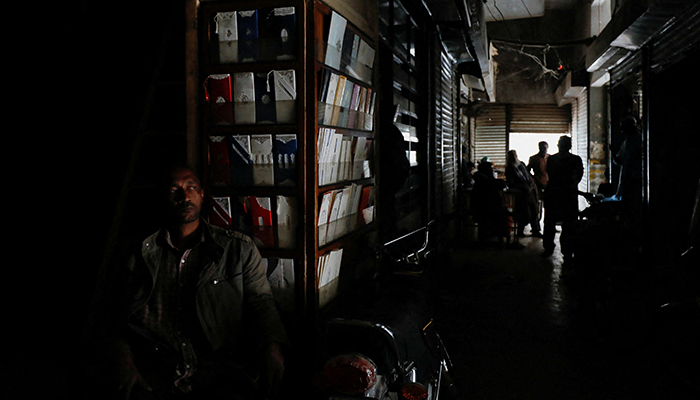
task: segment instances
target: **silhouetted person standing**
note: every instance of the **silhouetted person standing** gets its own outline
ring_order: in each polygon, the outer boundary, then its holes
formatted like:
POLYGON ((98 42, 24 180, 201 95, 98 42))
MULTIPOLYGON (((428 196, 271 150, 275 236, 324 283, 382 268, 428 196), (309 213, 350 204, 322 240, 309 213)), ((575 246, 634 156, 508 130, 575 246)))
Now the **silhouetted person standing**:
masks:
POLYGON ((549 157, 547 161, 547 171, 549 178, 544 197, 545 214, 543 246, 544 250, 543 256, 550 256, 553 252, 555 245, 554 241, 557 223, 562 221, 562 226, 560 239, 561 251, 566 262, 573 256, 574 229, 573 225, 576 223, 578 211, 578 185, 583 175, 583 164, 580 157, 570 153, 572 145, 570 136, 561 136, 558 142, 559 152, 549 157))
POLYGON ((532 174, 538 190, 537 215, 538 225, 542 216, 544 192, 549 178, 547 172, 547 160, 550 155, 548 152, 549 144, 545 141, 539 141, 538 146, 539 152, 529 157, 527 169, 532 174))
POLYGON ((399 192, 403 189, 410 174, 410 163, 407 157, 408 146, 401 131, 395 124, 400 116, 399 106, 394 104, 393 113, 390 117, 385 117, 382 121, 380 137, 380 148, 379 166, 382 178, 380 193, 384 233, 386 240, 399 236, 399 228, 398 224, 399 214, 399 203, 396 197, 399 192))
POLYGON ((621 166, 618 189, 616 194, 621 200, 627 209, 629 219, 634 222, 641 216, 641 210, 643 197, 642 188, 642 139, 636 118, 628 114, 620 123, 621 130, 624 140, 621 147, 617 152, 613 152, 613 161, 621 166))
POLYGON ((518 224, 518 236, 524 236, 524 229, 526 225, 530 224, 532 231, 532 236, 541 237, 538 215, 538 190, 534 179, 527 170, 525 164, 520 161, 515 150, 510 150, 507 154, 507 164, 505 172, 508 187, 515 195, 516 200, 515 205, 515 217, 518 224))
POLYGON ((542 194, 548 182, 547 164, 547 160, 549 156, 548 152, 548 143, 545 141, 538 142, 539 152, 529 157, 527 168, 529 172, 530 170, 541 195, 542 194))

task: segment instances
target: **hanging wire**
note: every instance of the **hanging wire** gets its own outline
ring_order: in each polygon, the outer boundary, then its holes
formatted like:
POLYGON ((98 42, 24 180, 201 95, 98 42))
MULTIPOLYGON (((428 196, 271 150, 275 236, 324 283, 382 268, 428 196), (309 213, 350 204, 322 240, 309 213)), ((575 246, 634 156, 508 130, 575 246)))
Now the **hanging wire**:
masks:
MULTIPOLYGON (((553 49, 557 58, 559 67, 563 68, 564 64, 556 48, 564 46, 550 46, 550 44, 539 45, 523 44, 521 40, 512 33, 505 17, 496 3, 496 0, 493 0, 493 6, 500 15, 501 16, 500 21, 493 13, 489 7, 486 7, 492 18, 496 21, 502 22, 509 36, 520 45, 520 49, 511 49, 531 59, 537 63, 541 69, 541 71, 537 79, 541 79, 546 76, 549 75, 556 79, 560 77, 559 72, 547 67, 546 57, 549 50, 553 49), (537 56, 525 51, 525 47, 542 47, 542 60, 537 56)), ((534 17, 527 6, 524 0, 520 0, 529 16, 534 17)), ((549 43, 549 38, 545 34, 545 38, 549 43)))

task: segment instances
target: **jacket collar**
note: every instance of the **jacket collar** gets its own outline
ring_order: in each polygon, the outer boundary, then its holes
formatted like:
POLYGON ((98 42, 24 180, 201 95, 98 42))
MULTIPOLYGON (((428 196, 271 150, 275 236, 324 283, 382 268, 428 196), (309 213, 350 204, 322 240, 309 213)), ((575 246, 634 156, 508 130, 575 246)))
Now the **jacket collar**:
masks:
MULTIPOLYGON (((154 279, 157 276, 158 268, 162 253, 165 246, 169 246, 166 239, 167 231, 164 227, 157 231, 145 239, 142 243, 141 252, 151 275, 154 279)), ((221 242, 222 238, 212 232, 212 228, 205 220, 201 219, 200 224, 203 237, 203 241, 200 244, 210 261, 218 262, 222 257, 224 253, 224 248, 221 242)))

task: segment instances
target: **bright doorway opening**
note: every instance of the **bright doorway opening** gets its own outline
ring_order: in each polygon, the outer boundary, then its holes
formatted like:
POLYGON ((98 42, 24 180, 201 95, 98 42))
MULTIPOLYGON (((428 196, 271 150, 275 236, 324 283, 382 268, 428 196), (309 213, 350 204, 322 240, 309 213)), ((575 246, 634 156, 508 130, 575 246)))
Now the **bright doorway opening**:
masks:
POLYGON ((529 157, 539 152, 538 142, 543 141, 548 142, 549 148, 548 153, 551 154, 558 152, 557 146, 556 146, 561 134, 553 134, 549 133, 545 134, 527 133, 510 133, 509 135, 508 150, 516 150, 519 160, 527 164, 529 157))

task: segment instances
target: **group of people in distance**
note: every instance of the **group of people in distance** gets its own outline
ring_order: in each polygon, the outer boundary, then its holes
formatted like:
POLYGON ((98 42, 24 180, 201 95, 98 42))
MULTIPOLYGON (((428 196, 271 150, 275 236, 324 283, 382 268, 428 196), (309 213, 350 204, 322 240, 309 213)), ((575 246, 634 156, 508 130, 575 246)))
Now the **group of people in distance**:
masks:
POLYGON ((560 222, 562 226, 560 241, 561 251, 566 261, 571 258, 573 253, 571 225, 576 221, 578 213, 578 185, 583 176, 583 163, 580 157, 571 153, 572 143, 570 136, 560 136, 558 143, 558 152, 552 155, 548 154, 548 143, 543 141, 539 143, 539 152, 530 157, 527 164, 520 161, 515 150, 508 151, 505 172, 505 180, 497 179, 492 163, 485 158, 480 161, 476 172, 466 171, 465 178, 473 183, 471 202, 475 220, 479 225, 479 240, 483 241, 491 235, 495 234, 500 238, 507 237, 509 229, 502 198, 505 189, 515 197, 515 205, 512 211, 517 227, 517 236, 524 236, 524 228, 530 224, 532 236, 542 238, 545 257, 551 256, 555 248, 556 227, 560 222), (540 229, 541 209, 542 200, 544 204, 544 233, 540 229))

